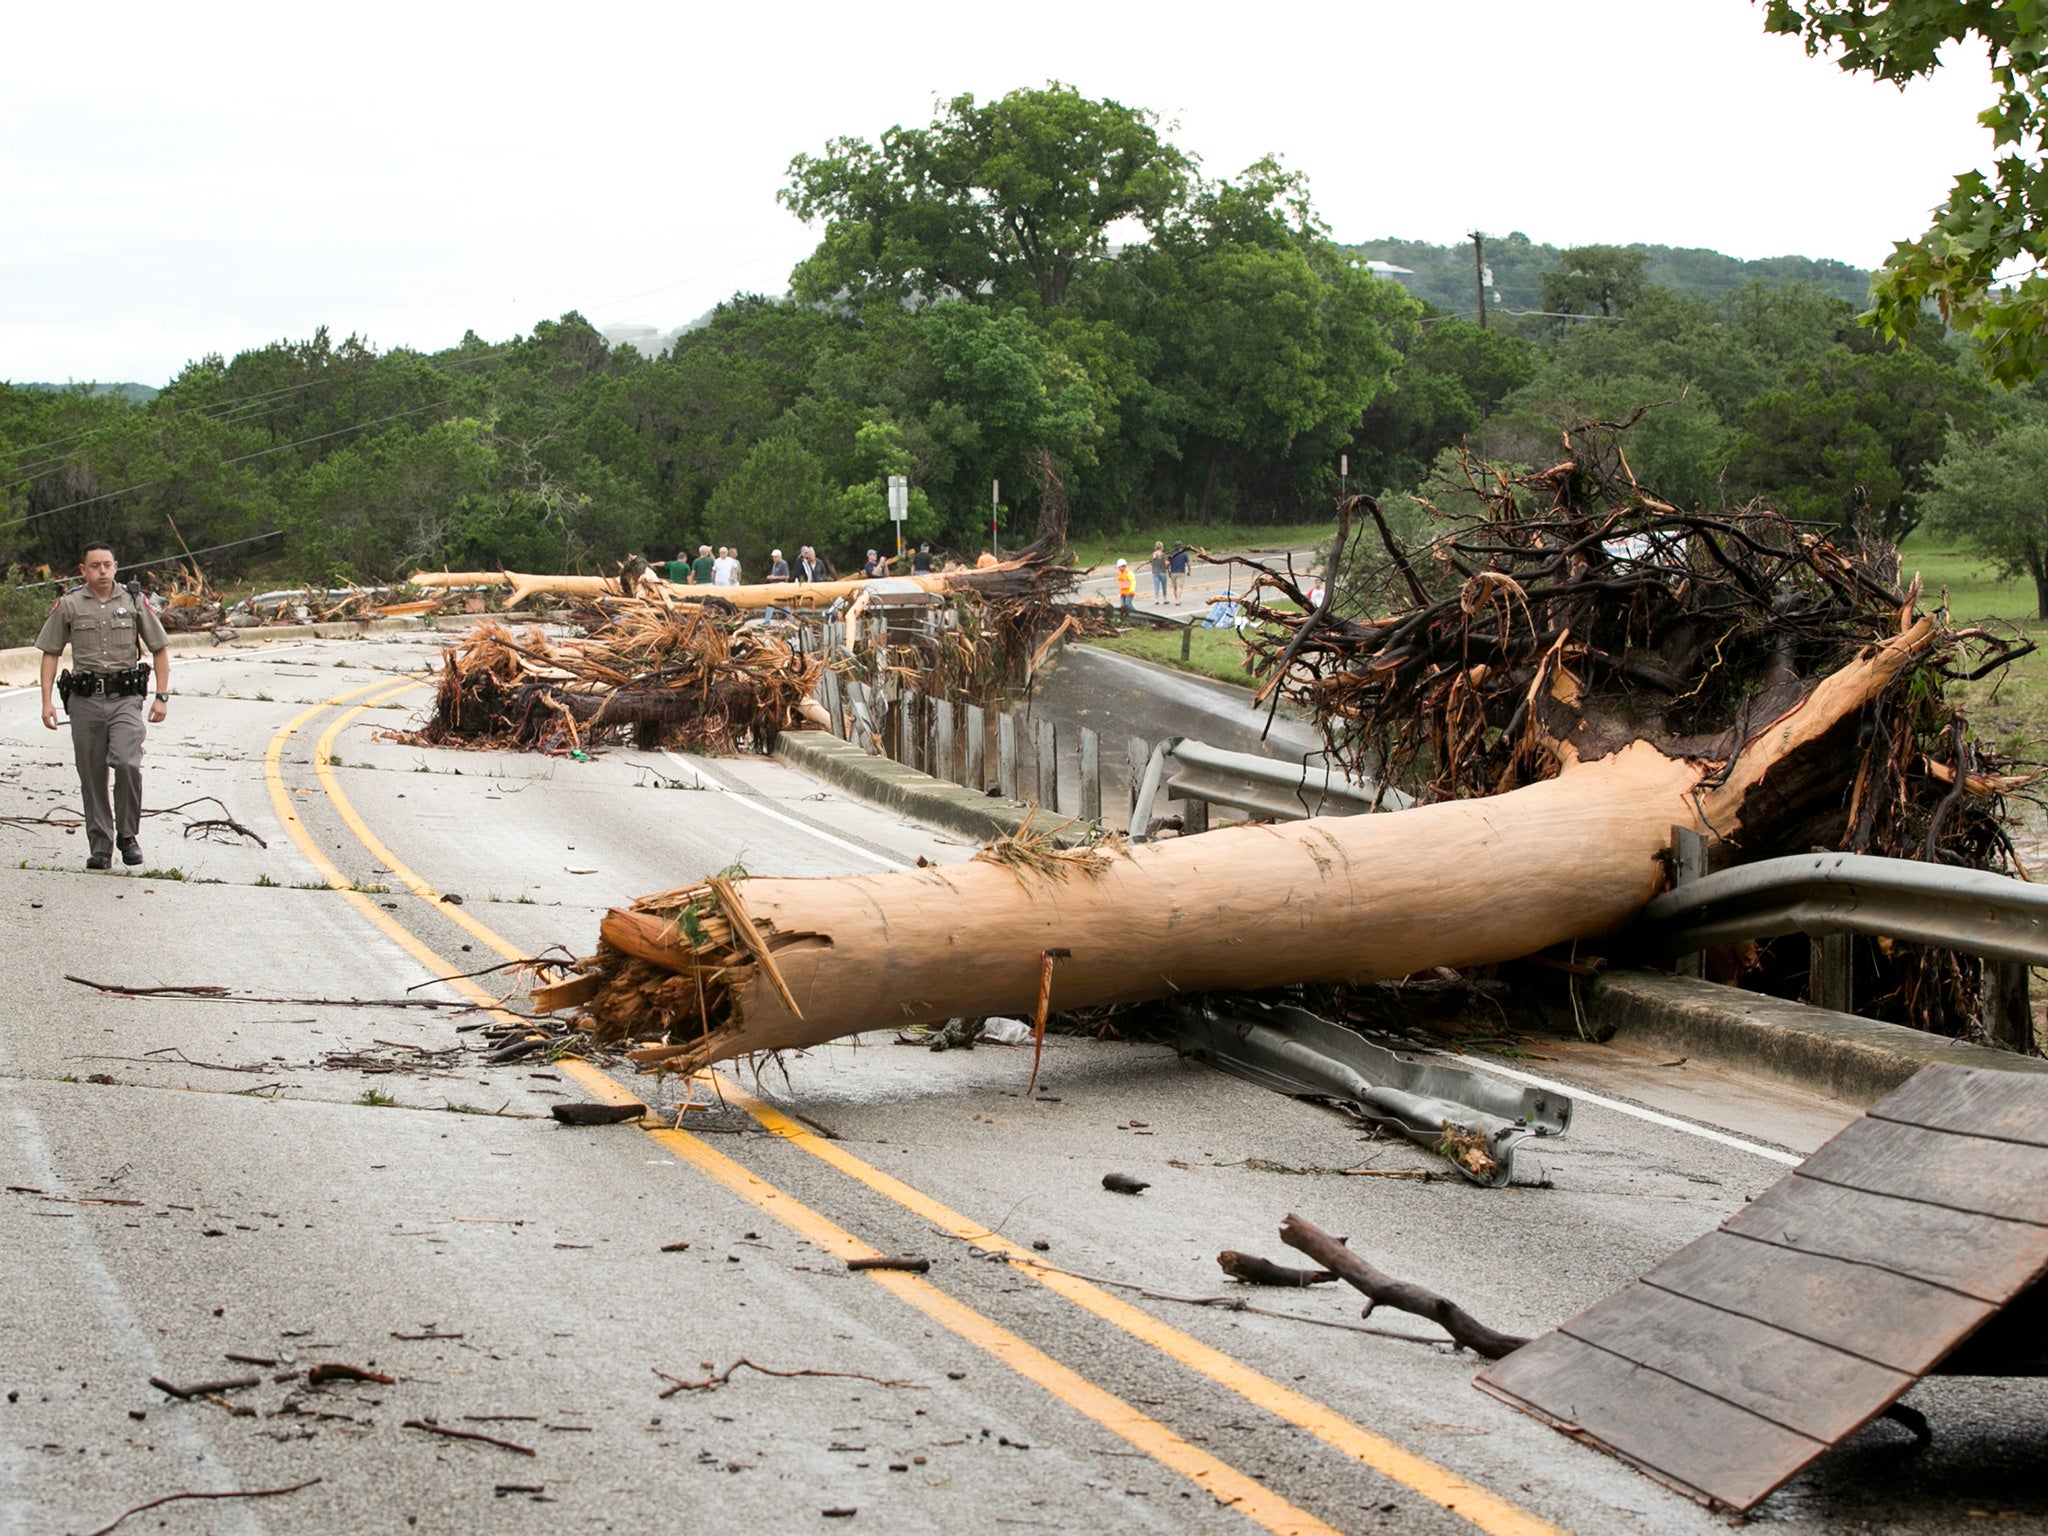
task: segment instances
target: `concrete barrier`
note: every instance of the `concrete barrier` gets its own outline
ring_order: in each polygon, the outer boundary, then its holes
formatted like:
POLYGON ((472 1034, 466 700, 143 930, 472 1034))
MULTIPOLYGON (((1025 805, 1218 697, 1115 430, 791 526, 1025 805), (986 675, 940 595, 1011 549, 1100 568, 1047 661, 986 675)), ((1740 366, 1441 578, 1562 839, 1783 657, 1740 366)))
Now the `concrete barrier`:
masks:
POLYGON ((2048 1060, 1971 1044, 1907 1027, 1845 1014, 1693 978, 1646 971, 1606 972, 1587 985, 1583 998, 1587 1018, 1602 1038, 1613 1035, 1814 1091, 1866 1109, 1935 1061, 2028 1072, 2048 1071, 2048 1060))
POLYGON ((1017 833, 1029 821, 1035 831, 1049 833, 1060 845, 1071 846, 1084 841, 1093 825, 1010 800, 987 796, 861 749, 821 731, 789 731, 778 737, 776 757, 865 800, 899 810, 917 819, 981 841, 1017 833))

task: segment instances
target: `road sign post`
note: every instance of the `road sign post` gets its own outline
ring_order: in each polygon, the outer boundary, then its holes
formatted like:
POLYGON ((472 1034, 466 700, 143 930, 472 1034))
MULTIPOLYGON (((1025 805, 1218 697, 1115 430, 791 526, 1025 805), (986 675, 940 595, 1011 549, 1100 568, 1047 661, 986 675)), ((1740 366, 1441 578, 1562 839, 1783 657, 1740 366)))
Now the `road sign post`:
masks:
POLYGON ((890 475, 888 479, 888 497, 889 517, 895 526, 896 540, 896 554, 900 558, 903 552, 903 525, 909 511, 909 491, 907 477, 900 475, 890 475))

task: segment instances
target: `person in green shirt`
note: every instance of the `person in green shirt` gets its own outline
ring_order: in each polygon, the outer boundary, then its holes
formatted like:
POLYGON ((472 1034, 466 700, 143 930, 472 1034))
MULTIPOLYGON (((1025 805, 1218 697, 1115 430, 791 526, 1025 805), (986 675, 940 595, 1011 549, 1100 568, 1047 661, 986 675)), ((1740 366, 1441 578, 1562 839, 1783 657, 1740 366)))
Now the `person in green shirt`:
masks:
POLYGON ((682 584, 688 582, 691 572, 691 565, 684 551, 679 550, 673 560, 665 562, 662 569, 664 577, 669 583, 682 584))
POLYGON ((713 549, 707 545, 700 545, 697 556, 692 565, 691 579, 695 584, 708 586, 712 584, 714 565, 713 549))

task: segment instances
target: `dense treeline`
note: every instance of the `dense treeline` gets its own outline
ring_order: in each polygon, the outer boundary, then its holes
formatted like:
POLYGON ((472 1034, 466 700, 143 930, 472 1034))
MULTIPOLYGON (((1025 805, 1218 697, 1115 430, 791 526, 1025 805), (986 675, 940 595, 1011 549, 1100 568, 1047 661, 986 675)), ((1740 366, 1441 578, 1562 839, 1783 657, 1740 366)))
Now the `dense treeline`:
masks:
MULTIPOLYGON (((1712 304, 1757 281, 1772 286, 1807 285, 1861 308, 1867 304, 1871 272, 1839 261, 1792 256, 1742 260, 1711 250, 1638 244, 1625 249, 1642 254, 1648 282, 1712 304)), ((1479 272, 1472 243, 1444 245, 1388 238, 1362 241, 1348 247, 1354 255, 1408 269, 1402 283, 1413 295, 1447 312, 1476 315, 1479 272)), ((1488 309, 1493 313, 1544 310, 1543 277, 1566 264, 1567 252, 1518 232, 1484 237, 1481 255, 1487 276, 1488 309)))
POLYGON ((501 346, 475 338, 435 354, 315 337, 191 364, 155 398, 0 387, 0 564, 68 568, 83 537, 110 537, 129 560, 176 552, 171 526, 218 571, 253 557, 279 577, 377 579, 423 565, 598 569, 629 553, 734 543, 757 570, 768 546, 813 543, 841 561, 887 536, 886 477, 904 473, 913 487, 907 534, 970 553, 986 542, 992 482, 1000 482, 1005 546, 1048 532, 1169 529, 1179 520, 1297 521, 1326 507, 1345 453, 1354 487, 1451 495, 1460 444, 1513 463, 1547 458, 1563 421, 1652 409, 1627 439, 1635 472, 1667 498, 1713 504, 1767 495, 1802 517, 1876 516, 1894 533, 1916 522, 1946 450, 1993 439, 2025 404, 1990 388, 1964 353, 1935 337, 1901 348, 1857 325, 1853 305, 1813 285, 1751 283, 1712 301, 1661 286, 1644 247, 1560 251, 1537 279, 1543 316, 1480 325, 1421 301, 1330 239, 1300 178, 1271 160, 1216 180, 1162 138, 1151 115, 1053 86, 982 104, 963 96, 928 127, 833 143, 794 162, 782 200, 822 232, 783 299, 738 296, 658 358, 611 345, 574 312, 501 346))

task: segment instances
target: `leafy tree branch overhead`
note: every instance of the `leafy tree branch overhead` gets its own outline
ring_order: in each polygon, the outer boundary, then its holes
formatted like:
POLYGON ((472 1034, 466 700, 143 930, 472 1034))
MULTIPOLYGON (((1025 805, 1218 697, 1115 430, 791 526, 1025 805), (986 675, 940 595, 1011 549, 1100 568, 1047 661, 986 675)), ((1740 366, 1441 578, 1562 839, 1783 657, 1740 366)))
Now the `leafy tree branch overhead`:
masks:
POLYGON ((1950 44, 1987 53, 1996 97, 1978 118, 1993 134, 1995 157, 1990 175, 1974 169, 1959 173, 1928 231, 1898 243, 1873 285, 1874 318, 1894 338, 1911 334, 1930 304, 1947 324, 1975 336, 1992 377, 2009 385, 2033 379, 2048 363, 2048 188, 2043 166, 2044 132, 2048 132, 2048 8, 2038 0, 1766 0, 1766 30, 1801 38, 1810 56, 1832 55, 1841 68, 1904 87, 1942 67, 1941 49, 1950 44))

